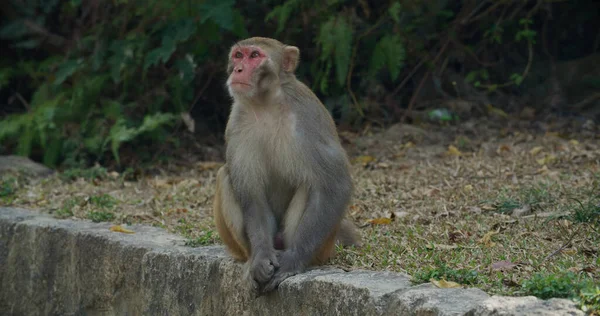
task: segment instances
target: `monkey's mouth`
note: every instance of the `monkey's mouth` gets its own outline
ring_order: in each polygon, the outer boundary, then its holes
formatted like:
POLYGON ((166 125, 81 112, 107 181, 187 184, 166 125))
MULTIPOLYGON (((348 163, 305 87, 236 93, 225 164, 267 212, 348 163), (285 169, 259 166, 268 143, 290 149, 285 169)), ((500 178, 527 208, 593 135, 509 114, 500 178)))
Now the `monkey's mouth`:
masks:
POLYGON ((235 81, 230 83, 232 84, 230 85, 243 85, 251 87, 251 85, 247 83, 243 82, 235 81))

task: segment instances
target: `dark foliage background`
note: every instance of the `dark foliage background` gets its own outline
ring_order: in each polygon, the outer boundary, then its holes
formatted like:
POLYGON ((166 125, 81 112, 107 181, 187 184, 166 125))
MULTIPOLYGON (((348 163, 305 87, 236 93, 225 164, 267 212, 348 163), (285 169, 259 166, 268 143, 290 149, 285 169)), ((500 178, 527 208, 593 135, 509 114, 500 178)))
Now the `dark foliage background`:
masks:
POLYGON ((0 152, 29 156, 50 166, 87 166, 96 162, 125 166, 141 161, 150 161, 167 148, 181 148, 184 143, 207 136, 222 134, 230 103, 224 88, 225 53, 234 42, 249 36, 269 36, 299 47, 302 61, 297 76, 315 90, 343 128, 359 128, 367 124, 386 125, 400 120, 414 122, 435 117, 447 120, 493 111, 519 114, 525 110, 536 115, 576 115, 593 118, 600 112, 600 56, 600 2, 592 0, 488 0, 476 1, 422 0, 374 1, 362 0, 288 1, 181 0, 177 1, 93 0, 5 0, 0 3, 0 152), (194 133, 188 132, 193 121, 194 133))

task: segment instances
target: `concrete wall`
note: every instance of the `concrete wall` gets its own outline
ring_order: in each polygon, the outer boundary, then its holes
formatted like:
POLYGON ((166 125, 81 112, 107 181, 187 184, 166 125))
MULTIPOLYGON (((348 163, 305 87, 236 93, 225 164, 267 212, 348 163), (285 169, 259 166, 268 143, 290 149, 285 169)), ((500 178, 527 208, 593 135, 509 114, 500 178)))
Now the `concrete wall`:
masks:
POLYGON ((315 269, 284 281, 276 292, 258 298, 246 287, 242 277, 242 265, 231 261, 220 246, 193 248, 183 246, 183 239, 152 227, 137 225, 132 228, 136 234, 111 233, 108 222, 96 224, 86 221, 57 220, 37 212, 11 208, 0 208, 0 315, 341 315, 584 315, 570 301, 556 299, 545 301, 534 298, 490 297, 479 289, 437 289, 429 283, 412 287, 409 276, 397 273, 361 271, 346 272, 335 268, 315 269))

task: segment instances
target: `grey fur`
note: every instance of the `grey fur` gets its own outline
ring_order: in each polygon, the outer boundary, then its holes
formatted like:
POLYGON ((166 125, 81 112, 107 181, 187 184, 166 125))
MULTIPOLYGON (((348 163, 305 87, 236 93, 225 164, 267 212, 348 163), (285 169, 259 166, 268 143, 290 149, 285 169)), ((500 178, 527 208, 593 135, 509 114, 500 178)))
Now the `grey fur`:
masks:
MULTIPOLYGON (((335 126, 330 114, 310 89, 295 78, 296 59, 290 72, 281 67, 285 57, 285 49, 293 49, 292 58, 298 58, 297 48, 270 39, 254 38, 238 42, 239 46, 256 45, 269 52, 269 57, 253 74, 254 88, 250 95, 240 95, 229 89, 234 101, 226 130, 226 158, 232 187, 243 214, 245 231, 251 250, 249 273, 256 285, 267 291, 275 289, 285 278, 303 271, 310 263, 318 249, 341 221, 347 208, 353 190, 347 156, 340 143, 335 126), (287 210, 296 194, 302 199, 304 192, 308 193, 303 213, 298 215, 297 228, 288 231, 283 252, 277 252, 273 246, 273 238, 286 222, 287 210)), ((346 236, 344 243, 350 243, 351 236, 346 236)), ((233 68, 230 63, 227 70, 230 75, 233 68)))

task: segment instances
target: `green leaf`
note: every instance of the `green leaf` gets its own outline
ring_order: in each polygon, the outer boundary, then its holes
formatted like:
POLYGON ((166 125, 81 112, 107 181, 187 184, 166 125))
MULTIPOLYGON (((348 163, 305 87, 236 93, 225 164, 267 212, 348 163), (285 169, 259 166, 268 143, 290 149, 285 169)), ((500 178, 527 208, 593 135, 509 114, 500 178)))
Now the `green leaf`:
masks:
POLYGON ((402 6, 399 2, 395 2, 389 7, 388 12, 395 23, 399 23, 400 21, 400 12, 402 8, 402 6))
POLYGON ((233 30, 233 7, 235 3, 235 0, 206 0, 200 7, 200 22, 203 23, 209 20, 213 21, 222 28, 228 30, 233 30))
POLYGON ((320 60, 324 61, 330 59, 334 60, 337 81, 339 86, 343 86, 345 83, 351 57, 353 30, 345 17, 340 15, 336 17, 332 17, 321 26, 319 34, 317 38, 317 43, 321 50, 320 60))
POLYGON ((277 20, 277 27, 276 34, 280 34, 283 30, 285 26, 285 24, 288 20, 294 10, 298 9, 300 2, 299 0, 291 0, 287 1, 281 5, 276 6, 272 11, 267 14, 265 18, 265 22, 275 19, 277 20))
POLYGON ((179 75, 184 84, 188 84, 194 79, 195 75, 195 70, 197 66, 194 61, 193 56, 188 54, 183 58, 178 59, 174 64, 175 68, 179 70, 179 75))
POLYGON ((83 64, 83 59, 79 59, 77 60, 69 60, 65 62, 61 65, 57 71, 56 76, 54 83, 55 87, 60 85, 67 79, 77 71, 83 64))
POLYGON ((16 48, 32 49, 38 47, 40 43, 40 40, 36 39, 30 39, 28 40, 17 42, 18 43, 11 45, 16 48))
POLYGON ((120 164, 119 149, 120 145, 124 142, 128 141, 134 138, 138 134, 136 128, 128 128, 125 124, 125 119, 119 119, 112 127, 109 132, 109 136, 106 140, 111 142, 111 149, 114 157, 118 164, 120 164))
POLYGON ((393 81, 397 80, 404 63, 406 56, 406 52, 400 36, 396 35, 387 35, 382 37, 376 45, 371 56, 369 71, 371 76, 373 76, 385 66, 387 66, 390 76, 393 81))
POLYGON ((161 62, 164 63, 168 61, 171 56, 175 51, 176 47, 174 42, 164 43, 161 47, 156 48, 150 51, 146 56, 144 63, 144 70, 146 70, 152 66, 156 65, 161 62))

